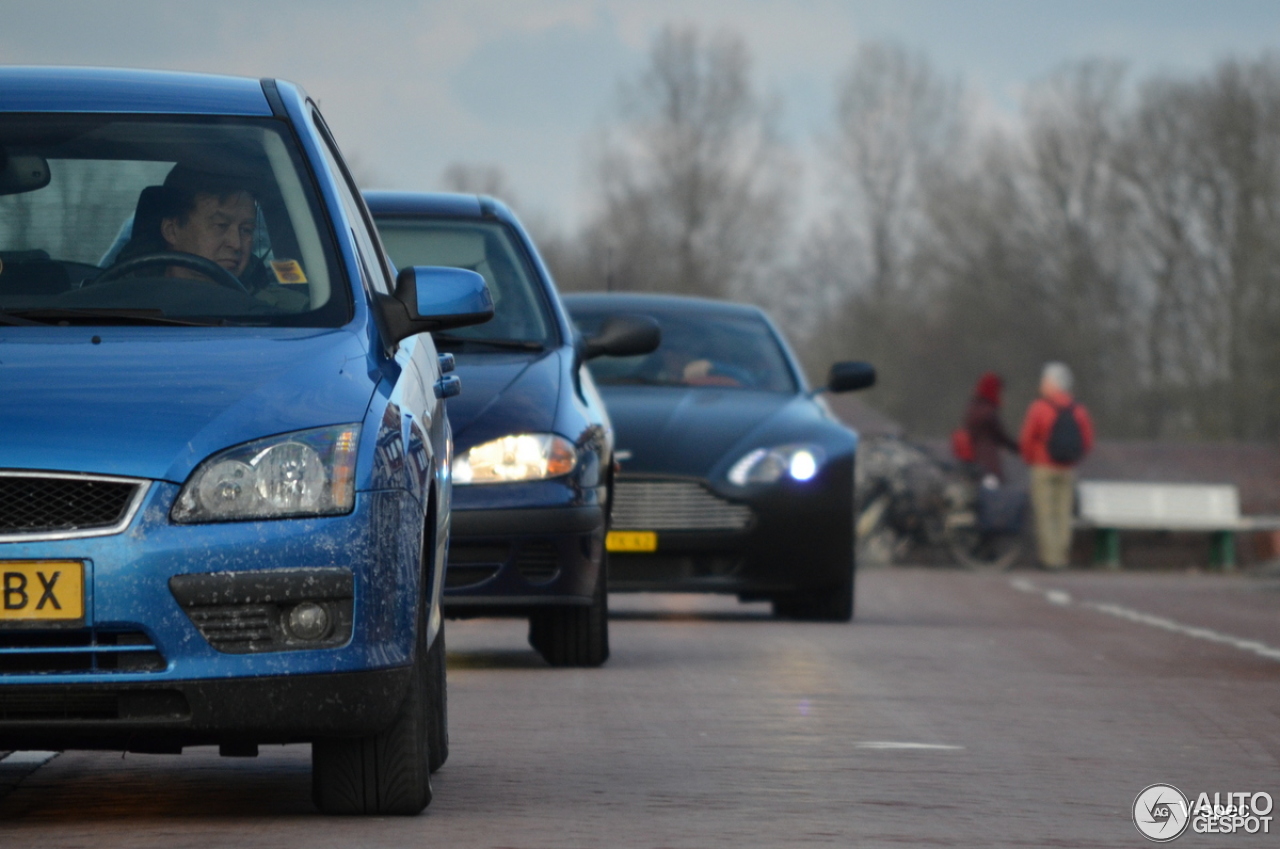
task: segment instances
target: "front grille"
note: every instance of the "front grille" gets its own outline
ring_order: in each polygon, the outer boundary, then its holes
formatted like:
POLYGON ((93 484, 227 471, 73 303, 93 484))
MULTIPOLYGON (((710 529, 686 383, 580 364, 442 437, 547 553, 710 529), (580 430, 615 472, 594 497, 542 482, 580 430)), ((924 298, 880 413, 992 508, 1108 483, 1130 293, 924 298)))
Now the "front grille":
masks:
POLYGON ((550 540, 535 540, 524 543, 518 550, 515 561, 515 567, 524 578, 531 583, 547 583, 556 577, 559 571, 559 555, 556 547, 550 540))
POLYGON ((263 650, 273 642, 275 634, 273 626, 277 615, 275 605, 259 604, 217 605, 193 607, 188 610, 189 616, 205 638, 217 650, 230 653, 246 653, 263 650))
POLYGON ((507 562, 510 556, 511 547, 509 543, 492 544, 485 543, 452 542, 449 549, 447 566, 445 576, 445 588, 454 588, 474 585, 481 583, 497 574, 507 562))
POLYGON ((118 696, 110 692, 70 692, 64 691, 42 692, 0 692, 0 719, 8 721, 37 720, 74 720, 119 719, 118 696))
POLYGON ((560 570, 559 550, 554 541, 545 539, 531 539, 522 541, 497 543, 485 542, 454 542, 450 547, 445 582, 446 588, 457 588, 477 585, 497 575, 509 562, 524 580, 532 584, 545 584, 556 578, 560 570))
POLYGON ((0 473, 0 538, 25 538, 32 535, 86 532, 112 532, 122 529, 136 505, 144 487, 144 482, 125 479, 8 471, 0 473))
POLYGON ((693 481, 631 481, 619 480, 615 486, 611 527, 620 530, 743 530, 751 524, 752 512, 748 506, 731 502, 711 492, 702 485, 693 481))
POLYGON ((111 631, 95 629, 72 630, 0 631, 0 674, 38 674, 116 672, 153 672, 163 670, 167 663, 151 639, 142 631, 111 631))
POLYGON ((31 688, 0 688, 0 721, 15 722, 29 721, 142 720, 181 720, 190 717, 190 708, 184 694, 173 690, 146 690, 127 692, 104 690, 85 691, 76 689, 51 687, 31 688))

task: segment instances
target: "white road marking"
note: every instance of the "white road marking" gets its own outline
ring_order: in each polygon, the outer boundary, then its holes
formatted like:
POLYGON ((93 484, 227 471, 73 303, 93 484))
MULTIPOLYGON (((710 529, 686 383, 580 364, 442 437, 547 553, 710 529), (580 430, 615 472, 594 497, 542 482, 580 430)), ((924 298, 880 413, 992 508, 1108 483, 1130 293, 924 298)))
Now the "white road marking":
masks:
POLYGON ((0 800, 15 790, 25 779, 59 754, 58 752, 44 751, 14 751, 0 758, 0 800))
POLYGON ((955 745, 908 742, 880 741, 864 741, 855 744, 855 748, 879 750, 962 750, 966 747, 955 745))
POLYGON ((0 766, 10 767, 15 766, 29 766, 35 769, 56 757, 60 753, 49 751, 15 751, 0 760, 0 766))
MULTIPOLYGON (((1145 613, 1116 604, 1093 602, 1081 602, 1080 606, 1123 619, 1191 637, 1225 645, 1269 659, 1280 661, 1280 649, 1255 640, 1244 639, 1203 627, 1189 626, 1167 618, 1145 613)), ((1018 591, 1042 595, 1048 602, 1061 606, 1072 605, 1072 596, 1064 591, 1040 588, 1027 578, 1014 578, 1009 581, 1010 586, 1018 591)))
POLYGON ((1192 637, 1229 646, 1270 659, 1280 661, 1280 648, 1276 648, 1254 640, 1249 640, 1222 633, 1208 628, 1187 626, 1170 619, 1147 614, 1118 605, 1101 603, 1087 603, 1083 606, 1124 619, 1192 637))
POLYGON ((1031 593, 1036 593, 1040 592, 1039 588, 1032 582, 1029 579, 1019 577, 1010 579, 1009 583, 1011 587, 1022 592, 1031 593))

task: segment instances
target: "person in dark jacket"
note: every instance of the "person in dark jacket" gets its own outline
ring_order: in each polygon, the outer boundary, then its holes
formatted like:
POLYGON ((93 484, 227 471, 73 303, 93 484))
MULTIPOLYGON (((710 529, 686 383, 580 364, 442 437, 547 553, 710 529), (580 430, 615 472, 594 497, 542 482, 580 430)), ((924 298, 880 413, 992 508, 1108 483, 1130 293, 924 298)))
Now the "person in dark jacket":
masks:
POLYGON ((986 372, 978 380, 965 414, 964 426, 968 434, 972 452, 972 462, 983 474, 993 476, 999 482, 1004 483, 1002 461, 1000 453, 1001 448, 1017 453, 1019 445, 1006 431, 1000 416, 1001 397, 1003 388, 1003 379, 996 372, 986 372))

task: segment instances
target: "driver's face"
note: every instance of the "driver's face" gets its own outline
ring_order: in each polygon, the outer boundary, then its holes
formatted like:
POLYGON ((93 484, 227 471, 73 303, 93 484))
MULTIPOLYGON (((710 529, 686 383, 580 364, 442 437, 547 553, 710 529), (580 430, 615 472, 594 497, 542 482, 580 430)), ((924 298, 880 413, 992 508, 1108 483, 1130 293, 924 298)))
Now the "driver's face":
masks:
MULTIPOLYGON (((256 224, 256 206, 251 196, 245 191, 224 198, 209 194, 197 194, 195 206, 184 222, 179 218, 164 218, 161 223, 161 232, 170 249, 194 254, 213 261, 237 276, 243 272, 250 258, 256 224)), ((201 277, 196 271, 171 266, 168 276, 201 277)))

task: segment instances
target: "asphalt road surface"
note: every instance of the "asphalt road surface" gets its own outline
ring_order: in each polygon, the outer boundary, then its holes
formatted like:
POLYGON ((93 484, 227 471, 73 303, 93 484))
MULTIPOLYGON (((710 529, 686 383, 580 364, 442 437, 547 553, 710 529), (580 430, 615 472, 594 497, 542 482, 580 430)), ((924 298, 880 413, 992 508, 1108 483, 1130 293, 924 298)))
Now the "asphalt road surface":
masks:
MULTIPOLYGON (((1135 796, 1150 784, 1171 783, 1189 796, 1265 791, 1280 801, 1280 579, 1238 575, 1097 573, 974 575, 939 568, 866 571, 860 576, 858 621, 850 626, 774 622, 763 605, 740 605, 731 599, 663 595, 613 596, 612 661, 601 670, 552 670, 527 648, 521 623, 498 620, 451 622, 448 627, 452 754, 435 779, 435 800, 424 815, 410 819, 332 819, 315 814, 309 800, 309 749, 305 746, 266 748, 257 759, 221 759, 214 750, 194 749, 181 756, 14 753, 0 764, 0 847, 441 847, 1144 846, 1131 817, 1135 796)), ((1279 809, 1270 835, 1184 833, 1174 846, 1280 845, 1279 809)))

